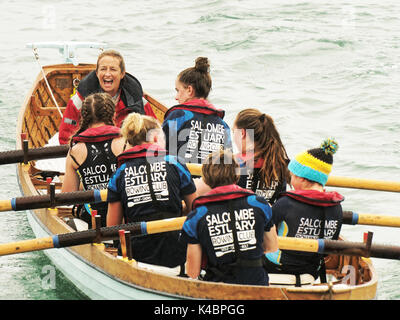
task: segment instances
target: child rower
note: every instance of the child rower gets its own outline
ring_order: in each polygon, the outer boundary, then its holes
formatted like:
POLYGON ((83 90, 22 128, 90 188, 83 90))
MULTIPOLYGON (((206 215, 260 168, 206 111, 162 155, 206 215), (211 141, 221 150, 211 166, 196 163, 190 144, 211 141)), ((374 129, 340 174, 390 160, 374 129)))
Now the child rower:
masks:
POLYGON ((181 160, 186 163, 203 163, 210 153, 221 148, 231 148, 231 142, 230 131, 228 126, 223 119, 225 113, 222 109, 217 109, 207 100, 212 84, 211 77, 209 71, 210 66, 207 57, 198 57, 195 62, 195 66, 186 69, 179 73, 175 83, 176 93, 176 99, 179 104, 170 108, 166 113, 162 127, 165 133, 167 141, 166 146, 169 154, 178 155, 181 160))
MULTIPOLYGON (((109 182, 107 199, 108 205, 107 226, 120 225, 123 219, 126 223, 157 220, 182 216, 182 200, 184 200, 187 208, 191 208, 192 202, 196 195, 196 190, 190 173, 184 164, 180 164, 175 157, 167 154, 165 148, 165 141, 164 134, 157 120, 148 116, 143 116, 137 113, 130 113, 124 121, 121 130, 123 136, 126 140, 126 150, 117 157, 118 169, 109 182)), ((169 267, 174 267, 183 265, 186 259, 186 246, 178 241, 180 232, 175 231, 171 232, 150 235, 138 238, 132 238, 132 254, 134 259, 141 262, 169 267)))
POLYGON ((252 191, 244 189, 236 185, 238 178, 237 172, 238 166, 231 153, 227 151, 217 151, 210 155, 203 167, 203 177, 212 190, 204 195, 197 198, 193 203, 193 210, 188 216, 183 226, 183 240, 188 243, 186 271, 191 278, 197 278, 202 268, 206 271, 203 280, 209 281, 255 285, 268 285, 268 276, 261 264, 265 252, 272 252, 277 250, 277 235, 271 219, 272 215, 271 208, 264 198, 256 196, 252 191), (206 261, 202 261, 202 256, 206 257, 206 261))
MULTIPOLYGON (((116 157, 122 150, 124 141, 120 135, 120 129, 114 125, 114 120, 115 104, 110 95, 106 93, 98 93, 87 96, 82 105, 79 131, 71 138, 69 151, 66 160, 66 169, 61 191, 66 192, 78 191, 82 182, 83 190, 106 189, 110 178, 116 169, 116 157)), ((101 216, 102 226, 106 226, 107 203, 97 203, 84 206, 78 215, 82 220, 86 221, 91 229, 91 211, 96 209, 101 216)))
MULTIPOLYGON (((291 173, 291 183, 294 189, 283 194, 272 207, 273 221, 278 228, 278 236, 317 239, 338 239, 342 223, 342 210, 341 203, 345 198, 335 191, 327 192, 324 188, 332 168, 333 156, 338 148, 337 142, 331 139, 327 139, 317 148, 311 149, 301 153, 291 160, 288 167, 291 173)), ((286 250, 280 250, 266 255, 265 264, 266 270, 271 273, 288 273, 298 275, 304 273, 310 273, 316 280, 321 274, 321 282, 325 282, 324 258, 321 254, 286 250)))

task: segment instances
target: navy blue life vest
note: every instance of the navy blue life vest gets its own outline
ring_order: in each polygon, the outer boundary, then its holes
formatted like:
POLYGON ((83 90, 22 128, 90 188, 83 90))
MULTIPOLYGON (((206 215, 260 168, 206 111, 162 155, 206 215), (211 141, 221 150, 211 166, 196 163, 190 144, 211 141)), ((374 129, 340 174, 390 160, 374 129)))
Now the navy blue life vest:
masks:
POLYGON ((225 113, 223 110, 214 108, 214 106, 206 100, 202 99, 195 99, 183 104, 172 107, 166 112, 162 127, 166 136, 168 154, 177 155, 184 163, 203 163, 207 156, 214 151, 224 148, 231 148, 232 145, 230 131, 229 127, 223 119, 225 113))
POLYGON ((221 282, 258 285, 268 285, 268 276, 262 266, 263 251, 262 247, 264 231, 268 231, 272 227, 270 206, 265 199, 256 196, 252 191, 244 189, 236 185, 229 185, 215 188, 205 195, 197 198, 193 203, 194 210, 188 216, 183 228, 188 243, 200 243, 201 247, 207 258, 207 263, 203 263, 203 268, 207 271, 204 280, 221 282))

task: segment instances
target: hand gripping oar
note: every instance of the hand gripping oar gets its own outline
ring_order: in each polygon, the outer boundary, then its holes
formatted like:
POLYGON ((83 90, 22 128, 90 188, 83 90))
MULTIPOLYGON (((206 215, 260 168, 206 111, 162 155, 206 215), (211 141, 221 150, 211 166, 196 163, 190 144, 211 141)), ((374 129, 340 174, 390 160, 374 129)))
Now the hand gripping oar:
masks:
MULTIPOLYGON (((111 240, 119 238, 119 230, 129 231, 132 236, 142 236, 150 234, 172 231, 181 229, 186 217, 179 217, 170 219, 147 222, 139 222, 95 229, 83 231, 60 234, 48 237, 21 241, 12 243, 0 244, 0 255, 6 255, 55 248, 60 248, 91 243, 101 240, 111 240)), ((318 239, 309 239, 278 237, 278 245, 281 250, 289 250, 311 252, 323 254, 332 254, 373 257, 387 259, 393 259, 400 260, 400 246, 373 245, 371 236, 369 243, 318 239)))

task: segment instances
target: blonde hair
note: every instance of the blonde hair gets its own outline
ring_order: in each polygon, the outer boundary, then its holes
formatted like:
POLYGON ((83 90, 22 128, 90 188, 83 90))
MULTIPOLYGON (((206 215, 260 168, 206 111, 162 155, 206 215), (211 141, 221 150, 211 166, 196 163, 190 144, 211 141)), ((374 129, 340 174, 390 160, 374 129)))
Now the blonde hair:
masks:
POLYGON ((206 184, 212 188, 225 185, 236 184, 238 181, 240 176, 239 176, 237 171, 239 167, 231 151, 221 149, 210 154, 208 156, 203 164, 202 169, 203 179, 206 184))
POLYGON ((124 138, 128 141, 130 145, 134 146, 147 142, 149 132, 154 129, 161 129, 159 122, 155 118, 148 116, 142 115, 138 113, 130 113, 124 120, 121 129, 121 133, 124 138))

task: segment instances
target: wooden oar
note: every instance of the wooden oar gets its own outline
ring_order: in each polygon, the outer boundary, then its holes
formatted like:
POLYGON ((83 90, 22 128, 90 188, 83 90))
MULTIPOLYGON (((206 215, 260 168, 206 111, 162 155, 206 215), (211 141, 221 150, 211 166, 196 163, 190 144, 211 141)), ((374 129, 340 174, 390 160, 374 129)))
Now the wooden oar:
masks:
MULTIPOLYGON (((373 180, 353 178, 334 176, 330 176, 327 181, 326 186, 346 188, 364 189, 371 190, 383 191, 394 192, 400 192, 400 182, 387 181, 373 180)), ((188 163, 187 166, 192 175, 202 176, 202 165, 198 164, 188 163)))
POLYGON ((66 157, 69 149, 69 145, 61 145, 59 146, 54 146, 35 148, 29 149, 25 152, 24 150, 13 150, 0 152, 0 165, 5 164, 17 163, 21 163, 25 161, 38 160, 57 158, 61 158, 66 157))
POLYGON ((35 251, 53 248, 60 248, 91 243, 95 242, 100 237, 101 241, 111 240, 115 240, 119 238, 119 230, 130 231, 131 235, 138 236, 156 233, 172 231, 181 229, 186 217, 181 217, 177 218, 147 222, 139 222, 128 224, 124 224, 111 227, 105 227, 97 229, 92 229, 83 231, 60 234, 48 237, 28 240, 4 244, 0 244, 0 255, 7 255, 25 252, 35 251))
MULTIPOLYGON (((12 243, 0 244, 0 255, 7 255, 25 252, 41 250, 53 248, 60 248, 91 243, 101 239, 101 241, 119 239, 119 230, 131 231, 132 236, 139 236, 176 230, 181 230, 186 217, 179 217, 170 219, 147 222, 139 222, 130 224, 126 224, 110 227, 106 227, 77 232, 56 235, 49 237, 21 241, 12 243)), ((400 246, 395 246, 375 245, 370 243, 342 241, 334 240, 290 238, 286 237, 278 237, 278 245, 281 250, 289 250, 310 252, 324 254, 334 254, 358 256, 364 256, 387 259, 393 259, 400 260, 400 246)))
MULTIPOLYGON (((0 212, 9 211, 15 211, 28 210, 42 208, 47 208, 64 205, 68 205, 105 202, 107 199, 107 189, 102 190, 80 191, 75 192, 53 193, 43 195, 23 197, 17 197, 10 200, 0 200, 0 212)), ((378 226, 395 227, 400 227, 400 217, 387 215, 357 213, 352 211, 343 211, 343 223, 353 225, 357 224, 378 226)))
POLYGON ((103 202, 107 200, 107 189, 102 190, 80 191, 75 192, 55 193, 51 193, 43 195, 11 198, 11 200, 0 200, 0 212, 5 211, 17 211, 34 209, 43 208, 47 208, 54 207, 62 205, 69 205, 89 203, 94 203, 103 202))
POLYGON ((371 190, 383 191, 394 192, 400 192, 400 182, 388 181, 372 180, 366 179, 354 178, 335 176, 329 176, 328 180, 326 185, 328 186, 346 188, 364 189, 371 190))
POLYGON ((378 226, 395 227, 400 227, 400 217, 387 215, 369 214, 364 213, 360 214, 352 211, 343 211, 343 223, 346 224, 357 225, 355 224, 366 225, 378 226))

